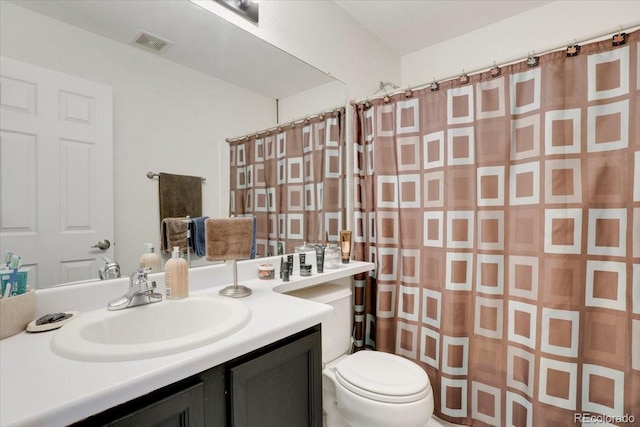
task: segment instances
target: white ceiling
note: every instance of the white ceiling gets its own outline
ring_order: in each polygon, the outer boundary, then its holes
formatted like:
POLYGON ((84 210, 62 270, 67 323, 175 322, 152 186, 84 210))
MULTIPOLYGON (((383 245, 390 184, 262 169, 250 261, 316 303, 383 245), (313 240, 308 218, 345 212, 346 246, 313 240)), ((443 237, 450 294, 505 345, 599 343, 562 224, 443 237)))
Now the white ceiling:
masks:
POLYGON ((379 38, 382 43, 401 55, 407 54, 447 40, 541 6, 551 1, 513 0, 333 0, 354 18, 357 22, 379 38))

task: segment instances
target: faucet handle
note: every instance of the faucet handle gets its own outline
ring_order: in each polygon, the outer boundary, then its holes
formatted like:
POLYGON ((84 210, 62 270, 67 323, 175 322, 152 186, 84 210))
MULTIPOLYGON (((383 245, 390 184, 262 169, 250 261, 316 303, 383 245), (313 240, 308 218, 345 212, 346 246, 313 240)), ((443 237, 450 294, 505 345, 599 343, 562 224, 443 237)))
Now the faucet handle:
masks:
POLYGON ((100 279, 103 280, 118 278, 120 277, 120 267, 118 263, 114 260, 108 257, 103 257, 102 260, 105 263, 102 267, 98 269, 98 274, 100 279))
POLYGON ((130 277, 130 282, 131 286, 138 284, 138 285, 147 282, 147 275, 150 271, 151 273, 151 268, 147 267, 145 268, 140 268, 133 272, 130 277))

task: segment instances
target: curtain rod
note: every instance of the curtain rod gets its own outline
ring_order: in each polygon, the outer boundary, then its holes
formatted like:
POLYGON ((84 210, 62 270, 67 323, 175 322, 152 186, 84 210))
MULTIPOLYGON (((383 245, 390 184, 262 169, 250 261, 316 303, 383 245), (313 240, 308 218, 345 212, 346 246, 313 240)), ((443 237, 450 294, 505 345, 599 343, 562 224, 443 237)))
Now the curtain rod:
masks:
POLYGON ((309 120, 320 117, 326 114, 335 114, 336 112, 343 111, 344 113, 345 107, 343 106, 338 106, 333 109, 328 111, 323 111, 319 113, 304 117, 295 119, 283 124, 279 124, 276 126, 259 131, 249 133, 238 137, 226 138, 226 142, 229 143, 235 142, 251 136, 257 136, 261 134, 265 134, 290 126, 309 120))
MULTIPOLYGON (((428 87, 434 83, 448 81, 456 79, 461 75, 455 75, 437 79, 434 79, 430 82, 399 89, 381 94, 375 94, 368 97, 350 101, 352 106, 376 99, 380 99, 386 96, 391 96, 405 92, 408 90, 418 90, 428 87)), ((640 28, 640 22, 636 22, 631 24, 627 24, 625 28, 621 25, 616 29, 587 36, 580 40, 573 39, 573 44, 581 44, 598 40, 606 36, 619 34, 626 31, 635 30, 640 28)), ((567 48, 568 44, 563 44, 545 50, 539 53, 532 51, 525 57, 519 57, 504 61, 501 61, 499 65, 505 66, 525 60, 532 56, 542 55, 567 48)), ((491 65, 466 72, 463 69, 463 74, 473 74, 489 70, 497 65, 495 61, 491 65)))

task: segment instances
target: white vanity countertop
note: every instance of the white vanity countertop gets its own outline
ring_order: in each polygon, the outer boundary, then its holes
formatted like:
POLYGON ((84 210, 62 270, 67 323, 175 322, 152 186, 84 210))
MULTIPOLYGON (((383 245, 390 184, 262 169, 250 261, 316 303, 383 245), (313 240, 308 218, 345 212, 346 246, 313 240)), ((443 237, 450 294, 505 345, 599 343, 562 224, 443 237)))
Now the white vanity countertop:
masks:
MULTIPOLYGON (((354 261, 337 269, 318 274, 314 265, 312 277, 302 277, 296 272, 289 281, 257 279, 257 264, 265 262, 279 263, 280 257, 238 262, 238 277, 240 283, 253 289, 252 295, 241 299, 251 308, 251 319, 247 325, 232 335, 214 343, 195 349, 166 356, 123 362, 86 362, 67 359, 59 356, 50 349, 50 343, 55 332, 30 333, 24 332, 0 341, 0 426, 59 426, 69 424, 213 367, 318 324, 333 314, 330 306, 296 298, 278 293, 328 282, 340 282, 353 275, 371 270, 374 264, 354 261)), ((108 300, 124 294, 128 286, 128 278, 48 289, 37 292, 37 304, 36 317, 50 312, 74 310, 84 312, 99 309, 108 313, 105 307, 108 300)), ((192 269, 190 275, 190 295, 217 295, 219 290, 228 284, 232 276, 231 266, 223 264, 192 269)), ((149 276, 158 283, 159 292, 163 292, 162 273, 149 276)), ((276 275, 280 268, 276 264, 276 275)))

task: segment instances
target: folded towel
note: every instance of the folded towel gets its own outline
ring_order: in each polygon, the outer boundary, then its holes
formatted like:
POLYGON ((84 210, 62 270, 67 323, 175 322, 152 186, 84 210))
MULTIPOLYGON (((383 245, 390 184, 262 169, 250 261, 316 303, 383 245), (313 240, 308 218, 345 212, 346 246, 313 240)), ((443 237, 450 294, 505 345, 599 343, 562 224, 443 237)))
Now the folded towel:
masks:
POLYGON ((248 217, 242 218, 227 218, 215 219, 209 218, 205 220, 206 248, 206 259, 210 261, 217 261, 246 259, 250 258, 252 249, 253 219, 248 217))
POLYGON ((168 174, 160 172, 159 177, 159 197, 160 219, 182 217, 188 216, 193 217, 200 217, 202 214, 202 178, 198 177, 168 174))
POLYGON ((167 254, 171 253, 174 246, 180 247, 180 252, 186 252, 188 243, 187 238, 187 233, 188 225, 186 217, 180 217, 178 218, 166 218, 162 220, 161 227, 161 252, 167 254))
POLYGON ((257 230, 257 217, 253 215, 249 214, 243 214, 236 216, 240 218, 250 217, 253 219, 252 238, 252 246, 251 250, 250 259, 255 259, 257 256, 256 234, 257 230))
POLYGON ((189 227, 191 231, 190 236, 190 245, 196 255, 203 258, 206 254, 205 224, 205 220, 209 218, 208 216, 203 216, 201 217, 193 218, 190 223, 189 227))

